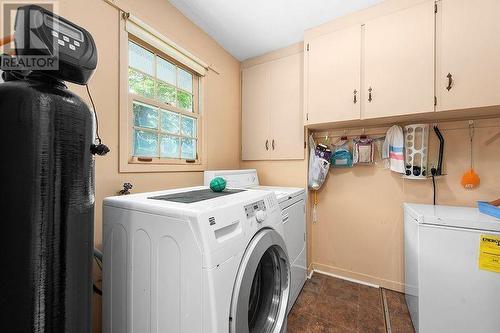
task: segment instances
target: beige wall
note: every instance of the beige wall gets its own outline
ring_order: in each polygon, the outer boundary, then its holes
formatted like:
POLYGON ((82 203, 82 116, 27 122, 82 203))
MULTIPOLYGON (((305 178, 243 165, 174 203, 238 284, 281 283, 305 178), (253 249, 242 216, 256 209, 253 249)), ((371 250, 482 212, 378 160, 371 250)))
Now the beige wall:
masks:
MULTIPOLYGON (((403 213, 402 206, 404 202, 427 203, 432 205, 432 182, 428 180, 405 180, 399 175, 383 168, 379 160, 374 166, 358 166, 351 169, 332 169, 323 187, 318 194, 318 222, 312 225, 312 262, 315 269, 380 285, 390 289, 403 290, 404 277, 403 254, 403 213)), ((466 190, 461 187, 460 182, 461 175, 469 166, 468 125, 467 121, 439 123, 445 141, 444 171, 447 175, 436 180, 438 204, 451 205, 476 206, 476 200, 490 201, 500 197, 500 119, 476 121, 474 144, 475 167, 481 178, 481 186, 474 190, 466 190), (496 134, 499 139, 488 143, 496 134)), ((438 146, 435 134, 431 131, 429 149, 431 153, 429 162, 434 163, 437 159, 438 146)), ((384 132, 386 128, 377 128, 366 131, 384 132)), ((341 135, 342 131, 336 133, 341 135)))
MULTIPOLYGON (((93 35, 99 51, 99 63, 97 71, 89 84, 99 113, 100 135, 112 151, 105 157, 96 158, 96 203, 95 226, 95 245, 101 248, 102 238, 101 204, 104 197, 117 194, 124 182, 131 182, 134 186, 133 191, 137 192, 200 185, 204 182, 202 172, 180 173, 118 173, 119 83, 119 72, 119 11, 102 0, 63 0, 59 2, 61 15, 86 28, 93 35)), ((220 75, 210 71, 207 76, 207 89, 206 122, 208 150, 208 169, 239 168, 240 159, 240 63, 230 55, 210 37, 186 18, 166 0, 145 0, 141 1, 123 0, 114 3, 126 7, 133 14, 147 23, 181 46, 208 63, 216 67, 220 75)), ((100 331, 100 299, 95 299, 94 332, 100 331)), ((88 97, 82 87, 73 86, 69 87, 88 101, 88 97)))

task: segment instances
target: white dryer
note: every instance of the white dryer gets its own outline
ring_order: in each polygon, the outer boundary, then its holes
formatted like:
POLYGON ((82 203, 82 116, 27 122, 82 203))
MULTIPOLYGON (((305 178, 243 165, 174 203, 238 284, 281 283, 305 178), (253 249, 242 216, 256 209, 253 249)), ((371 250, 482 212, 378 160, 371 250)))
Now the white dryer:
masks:
POLYGON ((306 247, 306 221, 305 212, 306 192, 304 188, 279 187, 260 186, 257 171, 253 169, 245 170, 227 170, 205 171, 204 178, 205 186, 209 186, 210 181, 216 177, 223 177, 227 182, 227 188, 239 188, 265 190, 275 193, 281 209, 285 243, 287 248, 291 266, 291 284, 290 301, 288 309, 290 310, 297 298, 307 278, 306 247))
POLYGON ((221 193, 215 193, 205 187, 195 187, 182 189, 105 198, 103 209, 104 243, 103 310, 103 332, 138 333, 163 332, 208 333, 285 332, 290 289, 290 270, 278 203, 274 195, 266 191, 228 190, 221 193))

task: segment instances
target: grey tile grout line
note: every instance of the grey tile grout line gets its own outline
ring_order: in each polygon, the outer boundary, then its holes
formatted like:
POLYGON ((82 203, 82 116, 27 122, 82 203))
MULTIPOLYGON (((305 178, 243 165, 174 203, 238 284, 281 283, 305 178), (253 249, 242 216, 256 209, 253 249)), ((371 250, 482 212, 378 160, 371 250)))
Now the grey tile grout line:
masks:
POLYGON ((392 330, 390 322, 390 316, 388 308, 387 300, 384 288, 380 288, 382 297, 384 311, 384 315, 386 327, 386 332, 388 333, 392 333, 392 330))

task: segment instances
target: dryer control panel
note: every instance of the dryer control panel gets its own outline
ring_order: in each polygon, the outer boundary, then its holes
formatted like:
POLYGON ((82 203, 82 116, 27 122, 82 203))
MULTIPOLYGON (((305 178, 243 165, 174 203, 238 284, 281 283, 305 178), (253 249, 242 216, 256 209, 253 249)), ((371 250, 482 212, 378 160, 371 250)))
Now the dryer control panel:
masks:
POLYGON ((255 216, 257 211, 266 211, 266 206, 264 200, 261 200, 245 206, 244 207, 247 219, 255 216))

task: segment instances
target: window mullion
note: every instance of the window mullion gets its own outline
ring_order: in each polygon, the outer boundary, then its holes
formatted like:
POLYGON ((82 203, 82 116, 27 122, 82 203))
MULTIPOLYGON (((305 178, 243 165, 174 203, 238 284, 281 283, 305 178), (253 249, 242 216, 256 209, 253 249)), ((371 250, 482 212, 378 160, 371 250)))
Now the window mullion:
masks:
POLYGON ((179 133, 179 138, 178 155, 179 159, 182 159, 182 136, 181 138, 182 132, 182 115, 179 115, 178 119, 179 133))
POLYGON ((157 150, 158 158, 161 158, 161 135, 160 137, 161 129, 162 117, 162 113, 160 108, 157 108, 158 115, 157 134, 157 150))

